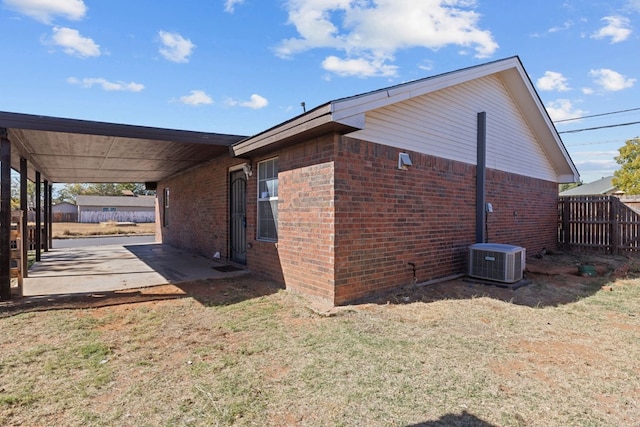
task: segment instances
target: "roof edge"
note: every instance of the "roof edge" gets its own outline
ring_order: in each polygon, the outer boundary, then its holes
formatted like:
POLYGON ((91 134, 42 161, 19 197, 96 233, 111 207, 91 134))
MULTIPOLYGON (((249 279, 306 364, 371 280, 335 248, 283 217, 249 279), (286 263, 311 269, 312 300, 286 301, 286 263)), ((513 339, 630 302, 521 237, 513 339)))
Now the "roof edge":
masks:
POLYGON ((522 64, 517 56, 506 58, 426 77, 365 93, 339 99, 332 101, 335 120, 340 120, 374 109, 379 108, 405 100, 449 87, 472 80, 516 67, 522 64))
POLYGON ((110 136, 139 139, 147 139, 187 143, 194 143, 229 146, 238 141, 246 138, 246 136, 161 128, 124 124, 44 116, 0 111, 0 127, 30 130, 106 136, 110 136))
POLYGON ((326 103, 311 110, 253 136, 247 138, 232 145, 230 148, 231 155, 235 157, 239 157, 250 153, 256 150, 261 150, 272 144, 293 138, 302 133, 308 131, 332 124, 334 122, 332 114, 332 103, 326 103))

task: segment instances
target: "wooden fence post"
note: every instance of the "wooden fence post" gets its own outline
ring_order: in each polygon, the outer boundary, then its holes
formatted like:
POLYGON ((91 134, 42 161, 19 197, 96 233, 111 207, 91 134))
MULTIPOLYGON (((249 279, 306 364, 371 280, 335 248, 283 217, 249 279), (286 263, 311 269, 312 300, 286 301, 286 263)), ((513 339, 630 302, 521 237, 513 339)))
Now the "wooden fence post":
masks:
POLYGON ((611 242, 612 254, 618 255, 620 250, 620 244, 619 223, 618 219, 620 210, 620 206, 621 202, 618 198, 611 196, 610 201, 610 236, 611 242))
POLYGON ((571 212, 570 206, 571 204, 571 199, 564 196, 563 201, 563 207, 562 218, 563 222, 562 226, 564 231, 563 234, 564 239, 562 248, 564 250, 568 250, 570 246, 571 240, 570 214, 571 212))

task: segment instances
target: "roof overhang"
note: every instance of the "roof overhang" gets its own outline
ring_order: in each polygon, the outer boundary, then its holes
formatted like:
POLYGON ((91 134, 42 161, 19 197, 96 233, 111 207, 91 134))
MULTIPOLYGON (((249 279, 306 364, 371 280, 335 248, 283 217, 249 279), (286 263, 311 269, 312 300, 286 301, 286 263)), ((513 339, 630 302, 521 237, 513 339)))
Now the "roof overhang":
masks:
POLYGON ((254 136, 245 139, 235 144, 231 148, 231 155, 238 157, 242 157, 249 154, 254 155, 278 148, 282 146, 310 139, 327 133, 334 132, 341 134, 345 134, 364 128, 364 121, 359 125, 347 122, 336 121, 332 114, 332 104, 329 103, 318 107, 310 111, 254 136))
POLYGON ((227 155, 232 144, 247 137, 242 136, 148 127, 4 112, 0 112, 0 128, 7 128, 12 150, 11 167, 20 171, 20 158, 27 159, 28 177, 33 180, 37 170, 45 180, 53 183, 157 182, 171 176, 202 164, 218 156, 227 155))

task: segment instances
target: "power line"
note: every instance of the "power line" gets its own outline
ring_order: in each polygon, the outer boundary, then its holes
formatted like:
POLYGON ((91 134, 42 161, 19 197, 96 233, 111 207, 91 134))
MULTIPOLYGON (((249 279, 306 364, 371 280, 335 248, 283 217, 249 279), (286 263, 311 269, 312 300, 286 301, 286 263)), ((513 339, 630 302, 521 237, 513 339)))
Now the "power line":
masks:
POLYGON ((640 121, 637 121, 633 122, 624 123, 608 125, 594 127, 577 129, 558 132, 558 134, 571 133, 576 133, 586 131, 596 130, 601 129, 618 127, 627 126, 636 124, 640 124, 640 121))
POLYGON ((592 145, 603 145, 612 144, 614 143, 619 144, 624 142, 626 141, 622 139, 618 139, 616 140, 596 141, 588 142, 573 144, 565 144, 565 146, 570 147, 574 147, 592 145))
POLYGON ((634 111, 640 110, 640 107, 639 107, 629 109, 610 112, 591 115, 571 118, 559 120, 554 121, 554 123, 558 123, 577 120, 603 116, 617 114, 634 111))

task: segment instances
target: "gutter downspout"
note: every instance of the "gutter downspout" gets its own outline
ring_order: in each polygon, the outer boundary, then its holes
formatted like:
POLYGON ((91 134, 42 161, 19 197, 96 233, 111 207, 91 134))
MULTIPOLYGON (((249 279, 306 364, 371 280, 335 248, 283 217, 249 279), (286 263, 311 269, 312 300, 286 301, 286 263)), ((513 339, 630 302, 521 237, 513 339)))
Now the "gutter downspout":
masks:
POLYGON ((486 243, 486 237, 485 224, 486 222, 486 211, 485 207, 486 203, 485 197, 486 181, 486 112, 481 112, 477 114, 477 157, 476 180, 476 243, 486 243))

